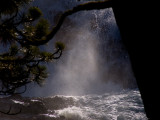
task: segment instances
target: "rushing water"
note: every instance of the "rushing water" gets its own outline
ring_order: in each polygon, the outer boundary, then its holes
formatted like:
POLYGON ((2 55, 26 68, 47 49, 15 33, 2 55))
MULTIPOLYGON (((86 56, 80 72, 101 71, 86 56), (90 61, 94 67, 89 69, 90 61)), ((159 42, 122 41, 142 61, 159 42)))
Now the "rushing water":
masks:
POLYGON ((11 97, 8 99, 1 99, 1 103, 3 106, 1 105, 0 109, 1 111, 4 106, 7 108, 9 104, 10 105, 12 104, 13 108, 12 108, 11 112, 15 112, 22 108, 22 112, 19 114, 15 116, 7 116, 0 114, 2 120, 29 120, 27 119, 33 120, 147 120, 144 110, 143 104, 140 95, 139 91, 136 89, 134 90, 123 90, 118 92, 114 92, 106 93, 101 95, 91 94, 93 95, 77 96, 57 96, 41 98, 27 98, 15 97, 11 97), (16 104, 16 108, 14 108, 14 104, 16 104), (8 104, 7 106, 4 103, 8 104))
POLYGON ((55 112, 59 114, 57 115, 62 115, 69 119, 80 120, 146 120, 144 109, 140 96, 139 92, 136 90, 126 90, 124 91, 111 93, 107 93, 102 95, 90 95, 78 97, 74 97, 79 104, 79 107, 73 106, 60 110, 58 110, 55 112))

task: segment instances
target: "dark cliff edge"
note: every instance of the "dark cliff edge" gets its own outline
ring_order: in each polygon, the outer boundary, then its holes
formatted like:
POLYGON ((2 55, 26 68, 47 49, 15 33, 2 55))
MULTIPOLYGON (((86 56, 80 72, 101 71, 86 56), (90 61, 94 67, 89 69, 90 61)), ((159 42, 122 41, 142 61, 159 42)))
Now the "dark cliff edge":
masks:
POLYGON ((159 79, 160 81, 158 72, 159 70, 159 54, 158 54, 160 50, 159 49, 158 41, 159 37, 158 31, 158 11, 156 7, 154 2, 150 1, 145 1, 140 3, 139 1, 129 0, 113 0, 113 9, 118 26, 120 30, 122 39, 126 48, 128 51, 130 58, 132 66, 133 71, 135 75, 137 82, 143 101, 145 109, 145 111, 149 120, 152 119, 158 118, 159 115, 157 111, 159 108, 159 103, 158 99, 159 99, 158 93, 159 87, 158 81, 159 79))

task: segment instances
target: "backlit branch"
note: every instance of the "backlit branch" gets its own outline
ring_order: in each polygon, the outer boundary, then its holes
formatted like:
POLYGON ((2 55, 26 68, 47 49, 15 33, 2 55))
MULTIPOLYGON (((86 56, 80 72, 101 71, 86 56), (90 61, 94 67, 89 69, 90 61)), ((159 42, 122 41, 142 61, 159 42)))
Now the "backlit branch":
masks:
POLYGON ((54 26, 49 34, 44 38, 40 40, 28 41, 30 40, 25 41, 24 44, 32 45, 36 46, 43 45, 50 41, 55 35, 58 31, 63 23, 66 17, 80 11, 89 10, 95 10, 104 9, 112 7, 112 1, 110 0, 106 0, 104 1, 90 2, 83 4, 81 4, 77 6, 70 10, 68 10, 61 15, 56 26, 54 26))
POLYGON ((34 47, 28 47, 28 49, 22 48, 21 50, 15 47, 16 48, 13 47, 9 52, 1 54, 0 57, 0 74, 1 84, 0 95, 4 95, 19 94, 24 93, 26 90, 26 84, 33 82, 37 82, 40 85, 47 76, 47 74, 45 68, 44 63, 47 62, 51 61, 55 59, 59 59, 60 58, 62 54, 62 50, 64 49, 64 45, 60 42, 57 42, 55 48, 56 46, 56 51, 52 53, 41 51, 38 48, 34 47), (23 86, 25 87, 25 88, 23 92, 17 93, 17 89, 18 89, 23 86), (22 50, 22 54, 21 52, 22 50))

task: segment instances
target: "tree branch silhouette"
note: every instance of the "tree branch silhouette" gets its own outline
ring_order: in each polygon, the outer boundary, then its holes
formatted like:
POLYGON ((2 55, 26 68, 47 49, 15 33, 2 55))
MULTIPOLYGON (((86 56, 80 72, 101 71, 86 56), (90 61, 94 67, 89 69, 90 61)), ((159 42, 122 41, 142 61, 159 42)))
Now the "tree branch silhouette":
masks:
POLYGON ((44 38, 40 40, 28 41, 30 40, 23 41, 23 44, 32 45, 36 46, 43 45, 49 42, 59 30, 64 21, 66 17, 80 11, 91 10, 97 10, 104 9, 112 7, 112 0, 105 0, 105 1, 87 2, 89 3, 81 4, 79 5, 70 10, 65 11, 60 17, 57 24, 53 27, 50 33, 44 38))

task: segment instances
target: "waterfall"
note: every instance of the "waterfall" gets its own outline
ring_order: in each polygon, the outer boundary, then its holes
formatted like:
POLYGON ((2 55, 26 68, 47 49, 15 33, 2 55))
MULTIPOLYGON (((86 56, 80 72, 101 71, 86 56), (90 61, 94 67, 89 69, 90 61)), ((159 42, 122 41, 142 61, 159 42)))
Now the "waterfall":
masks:
MULTIPOLYGON (((54 46, 56 41, 60 41, 64 43, 66 47, 60 59, 54 61, 46 64, 48 70, 49 76, 46 81, 45 85, 41 87, 36 84, 32 83, 27 86, 27 91, 22 95, 14 95, 0 98, 0 111, 8 112, 13 114, 20 110, 20 113, 15 115, 7 115, 0 113, 1 119, 6 120, 33 120, 31 119, 38 120, 42 119, 45 120, 147 120, 143 104, 140 93, 137 87, 136 81, 132 71, 129 56, 121 40, 120 32, 117 25, 112 8, 106 8, 108 9, 85 11, 78 12, 67 17, 59 30, 52 40, 45 46, 39 48, 53 52, 55 48, 54 46)), ((66 10, 71 9, 75 6, 88 0, 35 0, 31 5, 38 6, 42 11, 44 16, 50 23, 52 27, 57 23, 59 16, 66 10)))
MULTIPOLYGON (((67 17, 59 31, 53 39, 49 44, 48 50, 53 47, 55 41, 61 41, 65 43, 66 47, 65 51, 60 59, 48 65, 50 75, 47 81, 46 80, 46 85, 42 88, 32 86, 30 90, 25 94, 30 94, 32 91, 32 95, 42 95, 40 96, 60 94, 67 95, 80 95, 96 93, 96 94, 127 88, 131 88, 136 87, 135 79, 131 69, 129 58, 126 50, 121 41, 120 35, 112 9, 113 8, 107 8, 109 9, 86 11, 81 11, 67 17)), ((57 17, 66 10, 71 9, 78 4, 82 3, 84 2, 78 2, 75 0, 46 0, 45 2, 42 0, 35 1, 33 4, 39 6, 44 13, 44 17, 48 19, 53 26, 57 21, 57 17)))

